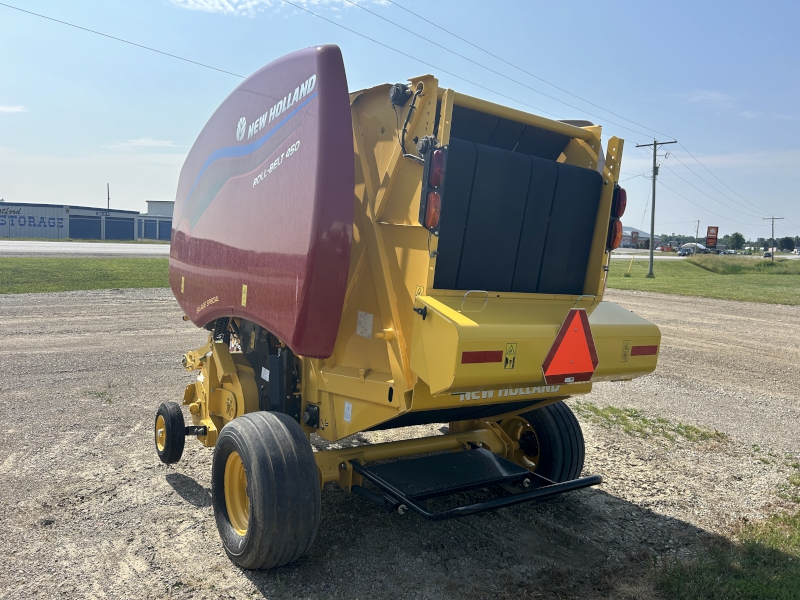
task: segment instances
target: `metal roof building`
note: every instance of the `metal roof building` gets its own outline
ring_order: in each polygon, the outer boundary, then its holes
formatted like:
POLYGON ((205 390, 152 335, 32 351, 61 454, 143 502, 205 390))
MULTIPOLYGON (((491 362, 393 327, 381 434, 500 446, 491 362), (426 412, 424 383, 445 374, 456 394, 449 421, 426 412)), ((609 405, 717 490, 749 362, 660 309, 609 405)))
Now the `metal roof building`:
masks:
POLYGON ((145 239, 170 241, 172 225, 172 201, 148 201, 148 212, 144 214, 136 211, 67 205, 0 202, 0 238, 86 239, 93 240, 132 240, 145 239))

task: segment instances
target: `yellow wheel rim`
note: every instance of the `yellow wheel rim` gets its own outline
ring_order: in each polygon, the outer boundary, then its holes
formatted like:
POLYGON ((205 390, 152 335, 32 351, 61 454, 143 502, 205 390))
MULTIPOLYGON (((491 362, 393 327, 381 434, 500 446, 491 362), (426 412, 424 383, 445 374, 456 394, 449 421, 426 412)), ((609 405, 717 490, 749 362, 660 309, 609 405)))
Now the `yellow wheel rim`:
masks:
POLYGON ((506 434, 510 437, 512 441, 518 444, 511 454, 508 458, 513 462, 534 472, 540 458, 539 453, 539 446, 534 429, 527 420, 520 416, 513 416, 500 422, 500 426, 506 434))
POLYGON ((233 450, 227 459, 224 476, 224 491, 227 510, 230 522, 236 532, 242 536, 246 536, 249 520, 249 511, 250 505, 247 493, 247 480, 245 470, 240 455, 233 450))
POLYGON ((165 448, 166 444, 166 429, 164 417, 162 415, 158 415, 155 426, 155 433, 156 445, 159 452, 163 452, 165 448))

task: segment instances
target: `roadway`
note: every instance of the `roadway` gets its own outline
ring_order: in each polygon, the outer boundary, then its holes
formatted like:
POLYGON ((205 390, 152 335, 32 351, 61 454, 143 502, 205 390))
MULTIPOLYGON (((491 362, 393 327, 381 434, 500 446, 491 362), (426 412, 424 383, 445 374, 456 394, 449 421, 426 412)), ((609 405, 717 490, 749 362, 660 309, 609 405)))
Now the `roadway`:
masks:
POLYGON ((97 256, 138 257, 169 257, 170 244, 94 242, 26 241, 0 240, 0 256, 54 256, 77 257, 97 256))

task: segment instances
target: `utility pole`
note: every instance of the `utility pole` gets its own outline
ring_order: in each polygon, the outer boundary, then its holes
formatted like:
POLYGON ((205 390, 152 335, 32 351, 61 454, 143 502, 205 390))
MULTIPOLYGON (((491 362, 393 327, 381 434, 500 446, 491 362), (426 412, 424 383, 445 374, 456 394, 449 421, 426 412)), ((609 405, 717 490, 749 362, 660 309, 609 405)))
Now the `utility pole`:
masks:
POLYGON ((698 244, 699 242, 697 241, 699 237, 699 227, 700 219, 695 222, 697 223, 696 228, 695 245, 693 254, 695 257, 698 252, 698 244))
POLYGON ((107 183, 107 209, 110 210, 110 185, 111 184, 107 183))
POLYGON ((784 217, 775 217, 774 216, 767 218, 762 218, 762 220, 771 220, 772 230, 772 245, 770 254, 772 262, 774 262, 774 255, 777 248, 776 239, 775 241, 774 224, 775 220, 782 220, 784 217))
POLYGON ((649 271, 646 278, 654 278, 653 267, 654 253, 654 238, 655 214, 656 192, 656 181, 658 172, 657 155, 657 150, 660 145, 677 143, 677 140, 666 142, 658 142, 655 138, 653 144, 637 144, 636 148, 653 146, 653 160, 652 183, 652 196, 651 219, 650 251, 649 264, 649 271))

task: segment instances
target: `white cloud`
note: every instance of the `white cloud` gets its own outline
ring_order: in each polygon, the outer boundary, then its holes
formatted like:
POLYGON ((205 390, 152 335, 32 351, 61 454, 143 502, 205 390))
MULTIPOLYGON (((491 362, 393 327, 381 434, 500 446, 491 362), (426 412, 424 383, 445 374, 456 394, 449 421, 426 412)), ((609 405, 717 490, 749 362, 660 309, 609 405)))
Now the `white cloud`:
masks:
POLYGON ((24 106, 19 105, 17 106, 6 106, 0 105, 0 113, 15 113, 26 112, 29 110, 24 106))
MULTIPOLYGON (((212 13, 220 13, 241 16, 253 16, 257 13, 273 8, 279 10, 283 7, 293 9, 291 5, 279 0, 169 0, 175 5, 181 8, 212 13)), ((326 8, 337 11, 343 8, 354 8, 353 3, 343 0, 293 0, 293 3, 312 10, 316 8, 326 8)), ((353 0, 353 2, 365 4, 369 3, 383 5, 387 5, 386 0, 353 0)))
POLYGON ((735 103, 735 99, 731 96, 722 92, 714 90, 697 90, 682 95, 684 101, 689 104, 698 104, 719 109, 729 109, 733 107, 735 103))
POLYGON ((133 150, 145 148, 158 148, 162 149, 167 148, 173 148, 177 147, 173 141, 165 140, 159 140, 148 138, 141 138, 133 140, 129 140, 125 142, 118 142, 104 147, 107 148, 117 150, 133 150))

